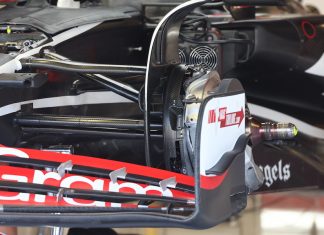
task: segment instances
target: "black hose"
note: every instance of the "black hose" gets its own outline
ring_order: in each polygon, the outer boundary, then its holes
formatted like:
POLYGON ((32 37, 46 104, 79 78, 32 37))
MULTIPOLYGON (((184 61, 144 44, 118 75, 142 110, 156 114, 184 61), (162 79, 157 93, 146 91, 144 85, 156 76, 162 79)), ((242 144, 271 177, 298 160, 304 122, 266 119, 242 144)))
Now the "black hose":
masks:
POLYGON ((48 59, 34 58, 25 58, 20 60, 22 67, 33 68, 38 68, 49 69, 68 72, 85 73, 100 73, 114 75, 122 75, 126 74, 137 75, 145 75, 146 71, 146 67, 144 66, 117 65, 105 64, 99 64, 85 63, 69 61, 64 61, 48 59))

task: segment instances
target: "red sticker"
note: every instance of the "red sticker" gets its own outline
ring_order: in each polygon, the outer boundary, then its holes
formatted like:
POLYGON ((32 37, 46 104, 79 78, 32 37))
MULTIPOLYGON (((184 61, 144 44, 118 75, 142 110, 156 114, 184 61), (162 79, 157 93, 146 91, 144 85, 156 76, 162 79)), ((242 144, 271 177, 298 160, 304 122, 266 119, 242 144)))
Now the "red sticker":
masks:
POLYGON ((220 122, 220 127, 223 128, 225 127, 237 125, 239 127, 242 122, 244 118, 244 112, 242 107, 241 110, 237 112, 235 112, 227 113, 227 109, 226 107, 224 108, 220 108, 219 111, 219 117, 218 121, 220 122))
POLYGON ((312 39, 314 39, 316 37, 317 33, 316 27, 310 22, 305 20, 304 19, 301 23, 301 26, 304 36, 311 40, 312 39))
POLYGON ((211 110, 209 111, 208 120, 208 124, 215 123, 216 123, 216 110, 211 110))

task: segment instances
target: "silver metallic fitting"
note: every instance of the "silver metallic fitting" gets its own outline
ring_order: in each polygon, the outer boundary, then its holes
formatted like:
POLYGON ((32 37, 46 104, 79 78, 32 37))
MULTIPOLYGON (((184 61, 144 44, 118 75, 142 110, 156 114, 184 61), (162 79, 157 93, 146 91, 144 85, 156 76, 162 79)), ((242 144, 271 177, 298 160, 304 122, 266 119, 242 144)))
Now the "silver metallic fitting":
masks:
POLYGON ((64 193, 64 188, 60 188, 58 191, 57 195, 56 196, 56 201, 59 202, 63 199, 64 193))
POLYGON ((126 167, 125 167, 112 171, 109 175, 110 179, 113 183, 117 183, 117 180, 120 179, 125 179, 127 174, 126 167))
POLYGON ((60 164, 58 168, 57 167, 56 171, 61 177, 64 177, 65 173, 72 170, 73 166, 72 160, 70 160, 66 162, 60 164))
POLYGON ((176 179, 176 177, 170 177, 172 178, 165 179, 160 181, 159 184, 163 191, 165 191, 169 188, 175 188, 177 184, 176 179))

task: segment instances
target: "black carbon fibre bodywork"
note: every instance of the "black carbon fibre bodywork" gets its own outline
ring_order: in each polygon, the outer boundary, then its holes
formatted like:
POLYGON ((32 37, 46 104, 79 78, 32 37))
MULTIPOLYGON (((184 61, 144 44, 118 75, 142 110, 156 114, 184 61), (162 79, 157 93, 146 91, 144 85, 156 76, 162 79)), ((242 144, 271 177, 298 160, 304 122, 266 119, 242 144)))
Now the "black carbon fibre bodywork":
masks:
MULTIPOLYGON (((236 147, 225 152, 215 166, 206 171, 206 175, 224 176, 219 185, 207 189, 202 186, 202 176, 200 170, 200 145, 203 115, 208 102, 217 97, 228 97, 235 94, 246 94, 247 99, 245 116, 250 118, 249 107, 252 115, 263 121, 288 122, 287 117, 301 124, 300 133, 295 139, 264 142, 252 147, 256 165, 261 168, 265 177, 264 185, 254 193, 279 191, 298 188, 323 188, 324 162, 324 131, 324 72, 311 70, 324 56, 324 16, 300 15, 277 18, 264 18, 254 15, 248 19, 226 21, 229 16, 223 10, 223 4, 229 7, 243 4, 249 8, 257 4, 281 7, 282 0, 231 0, 223 1, 193 0, 180 6, 170 13, 159 26, 154 19, 149 19, 140 9, 131 7, 106 8, 94 7, 89 10, 83 8, 79 11, 55 8, 46 4, 26 5, 26 12, 21 12, 23 8, 9 7, 2 10, 0 32, 10 39, 10 35, 18 36, 12 43, 0 45, 0 71, 20 72, 24 74, 46 74, 47 82, 37 87, 26 87, 15 84, 9 87, 0 87, 0 145, 16 148, 45 149, 66 145, 73 149, 75 154, 115 160, 149 166, 190 175, 195 178, 195 189, 179 183, 179 190, 196 195, 193 205, 184 209, 182 214, 173 212, 186 201, 141 195, 140 199, 155 200, 170 203, 165 210, 152 209, 148 210, 102 208, 86 213, 84 208, 60 208, 62 215, 50 213, 54 207, 34 208, 33 214, 28 212, 28 207, 21 208, 9 207, 0 212, 0 220, 5 225, 43 225, 75 227, 176 227, 202 229, 217 225, 246 208, 248 191, 245 179, 245 147, 249 133, 241 135, 240 140, 224 139, 236 142, 236 147), (183 128, 191 128, 184 117, 184 106, 193 103, 200 104, 196 127, 193 156, 186 156, 183 149, 183 128), (186 96, 186 90, 191 83, 204 77, 211 70, 218 75, 219 84, 204 97, 186 96), (25 57, 23 53, 27 54, 37 48, 15 48, 20 42, 17 38, 33 37, 37 35, 37 41, 46 36, 42 49, 25 57), (90 28, 70 38, 59 39, 65 33, 80 30, 85 26, 90 28), (17 56, 17 65, 1 66, 17 56), (46 59, 46 50, 59 56, 46 59), (200 6, 206 2, 209 9, 205 12, 200 6), (186 51, 181 59, 179 49, 186 51), (209 56, 213 61, 210 68, 208 61, 209 56), (102 70, 100 64, 106 64, 102 70), (199 11, 191 12, 198 7, 199 11)), ((107 170, 75 165, 74 174, 109 177, 107 170)), ((46 162, 22 160, 18 164, 0 156, 0 162, 13 166, 22 165, 37 169, 46 162)), ((35 190, 35 185, 4 182, 1 187, 24 192, 35 190)), ((129 181, 149 184, 162 188, 160 180, 128 174, 129 181)), ((102 199, 101 195, 80 191, 81 198, 102 199)), ((37 186, 45 194, 53 192, 37 186)), ((215 113, 214 122, 221 121, 215 113)), ((52 158, 46 164, 53 165, 52 158)), ((217 142, 215 149, 222 144, 217 142)), ((132 196, 126 200, 137 199, 132 196)))

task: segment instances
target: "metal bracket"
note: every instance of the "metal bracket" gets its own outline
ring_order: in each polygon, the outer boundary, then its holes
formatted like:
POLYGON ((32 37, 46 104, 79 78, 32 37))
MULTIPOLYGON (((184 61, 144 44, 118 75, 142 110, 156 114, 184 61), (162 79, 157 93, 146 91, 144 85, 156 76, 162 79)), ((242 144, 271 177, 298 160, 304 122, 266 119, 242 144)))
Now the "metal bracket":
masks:
POLYGON ((117 183, 118 178, 125 179, 127 174, 126 167, 124 167, 113 171, 110 173, 109 174, 110 179, 113 183, 117 183))
POLYGON ((70 161, 67 161, 63 163, 62 163, 57 167, 56 171, 61 177, 65 177, 64 176, 67 171, 71 171, 73 166, 72 160, 68 160, 70 161))
POLYGON ((60 188, 57 193, 56 197, 56 201, 59 202, 63 199, 64 194, 65 190, 64 188, 60 188))
POLYGON ((165 179, 160 181, 159 184, 163 191, 165 191, 169 188, 175 188, 177 184, 176 177, 170 177, 172 178, 165 179))

